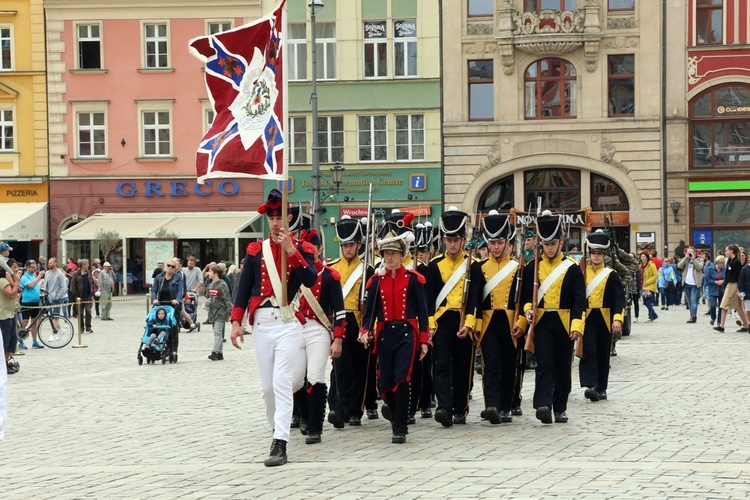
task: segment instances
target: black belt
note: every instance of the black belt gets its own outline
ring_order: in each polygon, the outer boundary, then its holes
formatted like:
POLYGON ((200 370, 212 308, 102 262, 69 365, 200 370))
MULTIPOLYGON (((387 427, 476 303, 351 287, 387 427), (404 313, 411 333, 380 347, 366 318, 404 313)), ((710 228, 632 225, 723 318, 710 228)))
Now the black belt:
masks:
POLYGON ((274 306, 270 299, 271 298, 266 298, 259 304, 258 308, 274 308, 278 309, 279 307, 278 306, 274 306))

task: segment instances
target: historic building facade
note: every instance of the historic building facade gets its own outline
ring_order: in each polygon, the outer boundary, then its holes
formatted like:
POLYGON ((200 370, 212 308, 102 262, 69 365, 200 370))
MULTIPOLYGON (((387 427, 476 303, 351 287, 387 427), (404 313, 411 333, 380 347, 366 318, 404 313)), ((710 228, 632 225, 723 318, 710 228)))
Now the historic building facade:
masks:
MULTIPOLYGON (((445 205, 456 205, 469 212, 536 208, 538 198, 542 198, 542 208, 570 212, 590 207, 592 226, 614 225, 621 245, 632 250, 648 243, 662 249, 667 243, 662 236, 663 202, 661 144, 661 2, 626 0, 466 0, 442 3, 445 205)), ((580 245, 580 231, 571 232, 570 245, 580 245)))

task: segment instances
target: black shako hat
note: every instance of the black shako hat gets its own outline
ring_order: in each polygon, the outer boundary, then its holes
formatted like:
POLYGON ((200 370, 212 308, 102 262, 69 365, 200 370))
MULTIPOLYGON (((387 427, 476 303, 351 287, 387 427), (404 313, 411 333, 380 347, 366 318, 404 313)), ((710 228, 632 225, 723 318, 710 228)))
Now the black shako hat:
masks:
POLYGON ((362 243, 363 238, 362 225, 358 219, 354 219, 347 215, 345 215, 336 223, 335 230, 340 245, 351 243, 362 243))
MULTIPOLYGON (((269 193, 265 203, 261 204, 258 208, 259 213, 270 217, 275 216, 281 216, 282 212, 282 193, 277 189, 272 189, 269 193)), ((291 210, 291 207, 288 203, 288 210, 291 210)))
POLYGON ((537 229, 540 241, 543 243, 549 243, 563 238, 564 231, 563 218, 561 214, 552 214, 549 210, 545 210, 537 219, 537 229))
POLYGON ((431 225, 429 228, 426 224, 418 223, 415 228, 415 246, 417 251, 426 252, 428 249, 431 242, 432 236, 432 230, 431 225))
POLYGON ((292 217, 291 221, 289 224, 289 232, 297 232, 302 230, 304 225, 301 205, 298 204, 297 206, 293 206, 290 210, 292 217))
POLYGON ((413 213, 405 213, 397 212, 391 214, 386 220, 378 235, 378 247, 381 253, 385 250, 395 250, 401 252, 405 255, 409 252, 409 246, 414 240, 414 234, 410 226, 414 218, 413 213))
POLYGON ((495 210, 491 210, 487 216, 482 219, 483 238, 487 241, 495 241, 503 239, 508 240, 512 239, 515 234, 515 227, 510 223, 510 219, 508 215, 501 215, 495 210))
POLYGON ((589 252, 594 251, 603 251, 609 248, 611 244, 610 238, 605 232, 599 229, 588 235, 586 239, 589 252))
POLYGON ((466 225, 469 219, 469 215, 463 211, 459 211, 455 206, 450 206, 448 210, 441 215, 440 222, 440 230, 443 237, 462 238, 466 236, 466 225))

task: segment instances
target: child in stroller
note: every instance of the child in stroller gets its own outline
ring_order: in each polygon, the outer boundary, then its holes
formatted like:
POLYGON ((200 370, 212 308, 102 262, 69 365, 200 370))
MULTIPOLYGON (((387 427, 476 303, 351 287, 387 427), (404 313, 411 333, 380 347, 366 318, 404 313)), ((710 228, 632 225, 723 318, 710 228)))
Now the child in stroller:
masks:
POLYGON ((184 298, 183 305, 184 310, 190 318, 190 322, 186 321, 182 315, 181 318, 181 327, 191 332, 195 330, 200 331, 200 324, 197 320, 197 302, 198 298, 195 292, 187 292, 184 298), (195 329, 191 329, 191 321, 196 327, 195 329))
POLYGON ((142 364, 144 355, 149 363, 153 363, 160 359, 164 365, 168 359, 170 363, 176 362, 176 356, 172 354, 170 339, 171 330, 175 327, 174 310, 171 306, 158 306, 151 309, 146 319, 147 321, 138 354, 138 364, 142 364))

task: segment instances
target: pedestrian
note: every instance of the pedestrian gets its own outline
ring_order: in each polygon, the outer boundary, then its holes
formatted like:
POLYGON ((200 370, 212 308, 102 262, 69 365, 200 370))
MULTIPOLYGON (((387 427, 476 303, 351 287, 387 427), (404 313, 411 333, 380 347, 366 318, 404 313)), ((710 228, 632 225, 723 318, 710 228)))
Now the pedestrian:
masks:
POLYGON ((225 324, 229 320, 232 308, 232 296, 226 284, 222 279, 223 272, 221 267, 217 265, 213 265, 208 272, 211 281, 207 290, 207 299, 209 303, 208 312, 208 320, 213 325, 214 339, 212 352, 207 358, 213 361, 224 359, 223 354, 223 343, 225 331, 225 324))
POLYGON ((718 255, 713 264, 710 263, 703 268, 707 270, 704 276, 704 281, 708 287, 710 323, 711 326, 714 326, 717 316, 717 310, 721 301, 725 288, 726 280, 725 282, 726 270, 725 271, 726 258, 722 255, 718 255))
POLYGON ((523 347, 521 339, 512 335, 513 326, 518 325, 521 332, 525 331, 528 322, 522 314, 516 316, 516 305, 519 273, 524 273, 518 261, 513 258, 515 230, 508 216, 499 214, 496 210, 491 210, 481 223, 482 235, 488 249, 488 259, 473 264, 477 269, 476 275, 480 279, 471 282, 472 308, 476 307, 477 317, 481 319, 481 329, 476 333, 482 356, 482 386, 486 408, 480 416, 493 424, 512 422, 517 373, 523 347))
MULTIPOLYGON (((11 354, 15 351, 17 345, 16 322, 16 298, 18 293, 19 281, 20 277, 13 273, 0 268, 0 273, 3 277, 0 280, 0 288, 3 292, 0 296, 0 330, 2 334, 2 345, 7 374, 13 374, 17 372, 17 365, 10 363, 11 354)), ((3 414, 3 403, 2 399, 4 394, 0 393, 0 427, 2 426, 3 414)))
POLYGON ((151 278, 152 278, 152 281, 159 275, 164 272, 164 267, 165 265, 163 261, 158 261, 157 264, 156 268, 153 270, 151 278))
POLYGON ((662 266, 658 269, 657 282, 657 287, 659 291, 659 295, 661 298, 661 310, 668 310, 669 305, 672 305, 670 301, 670 295, 676 284, 676 277, 668 259, 664 259, 662 266))
POLYGON ((0 269, 13 273, 13 272, 8 264, 8 260, 11 252, 14 249, 5 242, 0 242, 0 269))
POLYGON ((103 269, 99 274, 98 288, 100 293, 99 301, 101 304, 101 319, 104 321, 111 321, 112 319, 110 314, 111 310, 113 293, 115 287, 116 277, 110 262, 105 262, 103 265, 103 269))
POLYGON ((632 260, 638 264, 638 269, 632 272, 632 283, 630 291, 633 316, 633 321, 638 324, 640 306, 642 281, 641 280, 642 276, 640 270, 640 263, 639 258, 632 252, 628 254, 632 260))
POLYGON ((641 266, 640 273, 641 277, 643 302, 648 311, 648 321, 655 321, 658 317, 654 310, 654 306, 656 303, 656 293, 658 272, 653 262, 651 262, 651 257, 649 253, 645 251, 640 254, 641 266))
POLYGON ((381 265, 367 284, 367 298, 359 340, 366 345, 374 340, 374 351, 378 358, 379 376, 378 383, 381 396, 389 408, 383 411, 383 416, 391 422, 392 444, 405 444, 408 431, 408 419, 412 360, 416 352, 423 360, 428 351, 429 333, 429 321, 424 277, 415 271, 404 267, 403 262, 414 236, 409 227, 409 213, 401 226, 388 221, 380 232, 377 243, 382 257, 381 265))
POLYGON ((678 264, 678 268, 682 270, 683 274, 682 281, 686 304, 689 309, 690 317, 686 323, 696 323, 697 317, 698 298, 702 287, 704 261, 701 255, 698 255, 693 246, 687 246, 685 250, 684 256, 678 264))
POLYGON ((93 333, 91 324, 92 318, 92 310, 93 298, 95 287, 95 283, 90 268, 90 264, 88 259, 81 259, 79 269, 73 273, 70 283, 70 288, 73 292, 73 302, 80 298, 83 307, 81 312, 83 315, 85 333, 93 333))
POLYGON ((584 276, 576 261, 563 254, 565 228, 562 216, 546 210, 537 219, 537 232, 542 248, 537 265, 525 269, 522 294, 526 318, 534 327, 534 336, 527 337, 527 348, 535 353, 537 362, 534 401, 537 419, 546 424, 551 424, 553 420, 557 423, 568 423, 567 402, 572 388, 571 369, 573 358, 574 343, 583 333, 586 304, 584 276), (538 274, 534 276, 535 266, 538 274), (535 297, 538 303, 533 304, 535 297))
POLYGON ((51 312, 59 314, 68 318, 67 303, 68 305, 68 281, 64 272, 59 268, 55 257, 51 257, 48 262, 48 269, 46 272, 44 282, 44 288, 47 294, 47 301, 50 306, 58 306, 53 308, 51 312))
POLYGON ((76 260, 72 257, 68 257, 67 259, 66 266, 70 268, 73 273, 77 271, 79 266, 78 265, 76 260))
POLYGON ((48 269, 47 264, 47 260, 45 256, 39 256, 37 260, 38 270, 41 271, 45 271, 48 269))
MULTIPOLYGON (((26 261, 26 271, 21 277, 19 285, 21 292, 21 300, 20 304, 22 319, 22 327, 25 329, 32 320, 31 333, 33 341, 32 348, 37 349, 41 349, 45 346, 38 342, 37 325, 33 320, 39 315, 40 311, 39 306, 40 302, 41 282, 44 279, 45 271, 37 271, 37 263, 33 260, 26 261)), ((23 350, 27 349, 22 340, 18 343, 18 348, 23 350)))
POLYGON ((741 272, 742 266, 740 258, 740 250, 737 245, 731 244, 725 248, 725 255, 727 260, 726 271, 726 288, 720 305, 721 311, 721 318, 718 326, 714 327, 715 331, 724 332, 724 327, 729 310, 735 310, 739 319, 742 323, 742 326, 738 332, 748 332, 748 321, 744 313, 744 297, 741 298, 739 290, 738 283, 741 272))
POLYGON ((246 311, 252 324, 258 370, 269 427, 273 429, 273 438, 270 453, 264 462, 265 466, 280 466, 287 462, 287 446, 290 436, 294 390, 292 378, 302 343, 302 326, 289 304, 282 304, 281 264, 283 251, 286 255, 286 297, 289 301, 297 294, 301 285, 313 286, 317 278, 314 261, 314 248, 308 242, 294 242, 282 218, 282 193, 272 188, 265 203, 258 208, 258 213, 265 214, 270 228, 268 239, 251 243, 248 247, 231 317, 232 328, 231 339, 235 348, 240 349, 245 337, 241 324, 246 311))
POLYGON ((175 323, 169 337, 169 341, 174 360, 176 363, 179 344, 180 319, 182 312, 182 304, 185 294, 182 274, 176 271, 178 265, 177 258, 172 258, 166 264, 165 272, 155 278, 151 291, 151 299, 153 305, 172 305, 175 323))
POLYGON ((465 424, 469 409, 469 398, 474 370, 474 331, 476 327, 476 301, 464 301, 464 282, 468 279, 472 282, 479 281, 480 268, 472 265, 472 258, 464 249, 466 242, 466 226, 469 220, 469 215, 452 206, 441 215, 440 226, 446 251, 429 262, 426 274, 427 305, 430 318, 430 328, 433 347, 433 382, 437 403, 434 419, 447 428, 455 424, 465 424))
POLYGON ((143 348, 145 349, 150 348, 156 342, 157 344, 161 343, 168 333, 170 324, 167 315, 167 310, 160 306, 156 311, 154 317, 147 322, 147 329, 149 333, 149 337, 143 348))
POLYGON ((738 289, 739 295, 743 302, 745 315, 748 320, 750 320, 750 261, 748 261, 747 254, 742 248, 741 251, 741 261, 744 257, 744 261, 738 282, 738 289))
MULTIPOLYGON (((587 308, 584 335, 579 342, 583 342, 582 356, 579 365, 579 374, 581 387, 585 388, 584 397, 592 402, 608 399, 607 393, 610 367, 610 356, 614 337, 620 334, 625 313, 626 302, 625 291, 618 273, 604 264, 605 252, 612 245, 609 237, 600 229, 587 236, 589 255, 585 273, 587 308)), ((666 264, 661 269, 669 268, 666 264)))
POLYGON ((99 275, 102 270, 101 262, 99 258, 95 258, 93 262, 91 268, 91 274, 94 281, 94 291, 93 296, 95 316, 96 318, 100 318, 100 306, 99 301, 101 294, 99 287, 99 275))
POLYGON ((339 273, 346 315, 345 330, 341 348, 341 354, 332 365, 330 378, 331 382, 328 398, 330 410, 328 421, 342 422, 348 419, 350 426, 359 426, 365 410, 365 393, 368 382, 370 364, 375 364, 375 359, 371 359, 372 354, 371 349, 364 349, 358 341, 359 331, 362 324, 362 312, 361 305, 362 289, 374 272, 372 266, 365 264, 358 254, 364 238, 361 225, 358 220, 345 215, 337 223, 335 228, 341 251, 341 257, 331 262, 330 267, 339 273))
MULTIPOLYGON (((187 266, 181 269, 186 293, 187 292, 192 292, 198 295, 200 289, 203 288, 203 276, 200 268, 196 267, 196 260, 194 256, 189 256, 187 260, 187 266)), ((182 316, 186 323, 190 326, 188 331, 191 332, 198 328, 197 327, 193 320, 187 312, 183 309, 182 316)))
POLYGON ((66 265, 65 272, 66 281, 68 289, 67 316, 73 318, 77 317, 77 308, 75 304, 75 293, 70 286, 72 281, 73 273, 73 269, 66 265))

